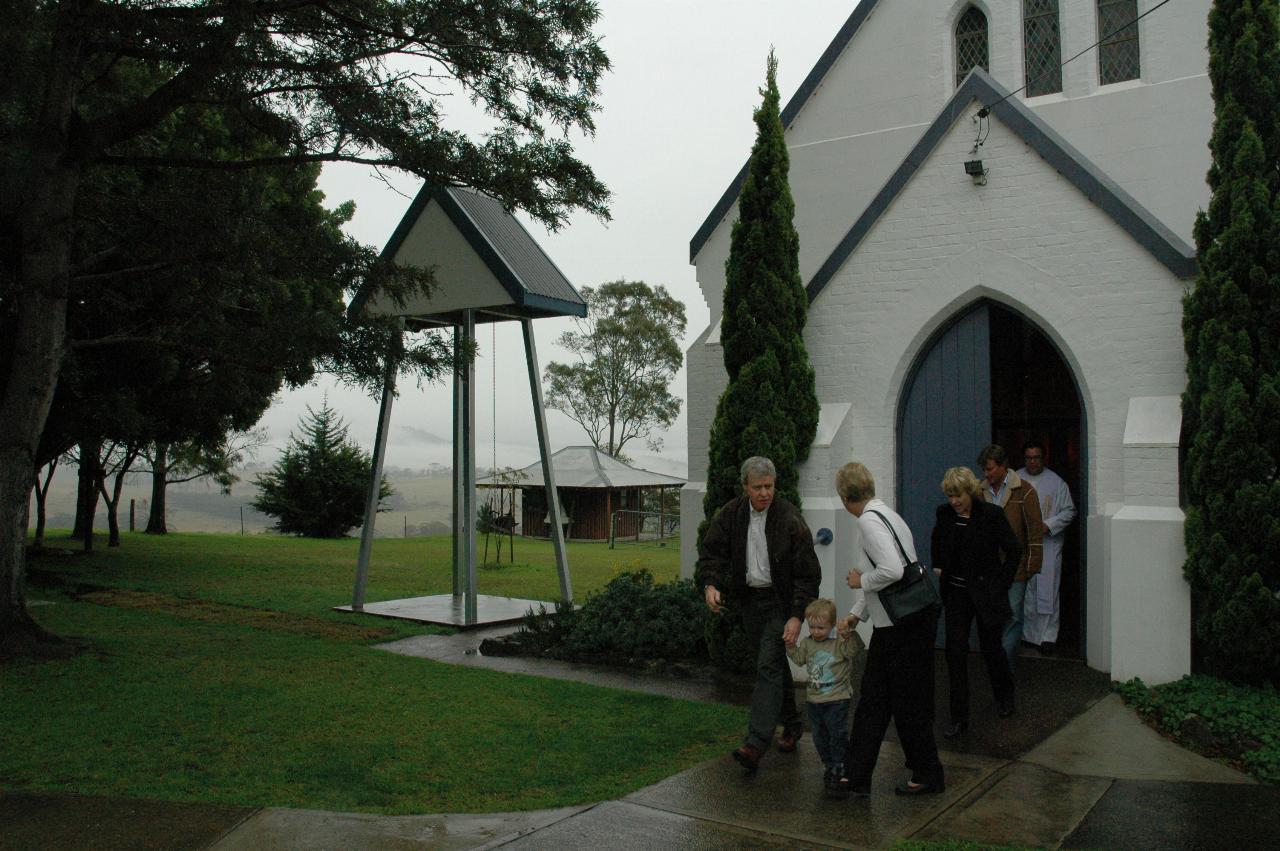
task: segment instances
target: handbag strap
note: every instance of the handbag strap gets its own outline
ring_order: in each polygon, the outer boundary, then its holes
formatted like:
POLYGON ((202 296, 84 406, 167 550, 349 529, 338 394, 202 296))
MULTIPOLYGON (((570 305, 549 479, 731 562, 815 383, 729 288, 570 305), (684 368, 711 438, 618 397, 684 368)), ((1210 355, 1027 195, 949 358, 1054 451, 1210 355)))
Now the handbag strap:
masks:
POLYGON ((883 523, 887 526, 903 559, 903 564, 904 568, 913 562, 907 555, 903 546, 892 525, 884 515, 877 511, 872 509, 867 509, 868 512, 874 514, 881 519, 883 523))

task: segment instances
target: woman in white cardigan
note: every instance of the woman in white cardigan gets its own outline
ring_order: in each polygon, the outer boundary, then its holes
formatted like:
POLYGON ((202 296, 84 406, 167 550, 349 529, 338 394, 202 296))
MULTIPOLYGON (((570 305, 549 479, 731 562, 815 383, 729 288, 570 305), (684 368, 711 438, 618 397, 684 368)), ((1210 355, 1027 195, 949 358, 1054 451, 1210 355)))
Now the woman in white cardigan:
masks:
POLYGON ((863 590, 850 615, 840 625, 843 634, 862 620, 871 620, 873 630, 844 764, 843 786, 854 796, 868 797, 879 749, 890 720, 894 720, 912 778, 895 787, 895 794, 911 796, 938 793, 945 790, 944 771, 938 757, 934 731, 934 640, 936 629, 936 613, 925 613, 904 624, 894 625, 879 601, 877 592, 901 578, 906 564, 894 538, 895 533, 909 561, 917 559, 911 532, 900 516, 875 496, 874 477, 864 465, 853 461, 837 471, 836 488, 846 510, 856 517, 863 549, 848 576, 849 587, 863 590))

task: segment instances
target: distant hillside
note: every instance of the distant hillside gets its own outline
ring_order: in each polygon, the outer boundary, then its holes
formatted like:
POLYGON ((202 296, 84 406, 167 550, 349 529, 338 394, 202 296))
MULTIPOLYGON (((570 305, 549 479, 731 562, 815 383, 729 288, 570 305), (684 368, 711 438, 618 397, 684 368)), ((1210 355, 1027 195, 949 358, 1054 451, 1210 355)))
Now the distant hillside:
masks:
MULTIPOLYGON (((255 534, 267 531, 272 519, 251 509, 250 502, 258 495, 252 479, 265 468, 237 471, 241 478, 227 497, 211 484, 196 482, 169 486, 167 523, 169 530, 187 532, 240 532, 243 509, 243 526, 246 533, 255 534)), ((386 477, 396 492, 386 503, 390 510, 379 515, 375 528, 378 537, 397 537, 405 535, 406 527, 411 536, 449 532, 451 516, 451 478, 447 469, 437 467, 428 474, 396 467, 387 471, 386 477)), ((76 485, 76 469, 69 467, 57 471, 50 489, 47 510, 48 528, 69 528, 73 525, 76 485)), ((150 492, 150 476, 138 475, 125 484, 119 517, 122 528, 128 528, 129 502, 134 499, 137 529, 145 528, 150 492)), ((106 506, 100 502, 94 528, 106 531, 107 524, 106 506)), ((31 500, 32 523, 34 528, 35 504, 31 500)))

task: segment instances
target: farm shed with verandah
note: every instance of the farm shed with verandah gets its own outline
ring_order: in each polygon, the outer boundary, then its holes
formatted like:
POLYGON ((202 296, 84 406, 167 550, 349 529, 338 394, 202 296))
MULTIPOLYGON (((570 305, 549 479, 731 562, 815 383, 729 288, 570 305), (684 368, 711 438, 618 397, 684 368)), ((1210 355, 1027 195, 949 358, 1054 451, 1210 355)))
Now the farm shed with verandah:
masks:
MULTIPOLYGON (((610 519, 615 513, 613 533, 617 538, 634 537, 642 533, 670 534, 670 524, 678 520, 678 511, 664 511, 664 491, 683 487, 685 480, 632 466, 592 446, 568 446, 554 453, 551 459, 562 509, 561 522, 565 525, 567 537, 577 540, 608 540, 610 536, 610 519)), ((516 488, 521 492, 517 529, 525 537, 548 537, 551 531, 541 462, 536 462, 506 477, 489 476, 478 480, 477 486, 483 488, 516 488)))

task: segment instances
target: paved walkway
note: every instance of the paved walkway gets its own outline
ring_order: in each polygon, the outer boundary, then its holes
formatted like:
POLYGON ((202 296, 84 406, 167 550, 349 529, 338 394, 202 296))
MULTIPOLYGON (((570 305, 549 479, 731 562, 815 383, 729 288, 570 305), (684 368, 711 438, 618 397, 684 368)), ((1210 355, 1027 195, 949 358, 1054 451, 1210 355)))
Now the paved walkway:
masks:
MULTIPOLYGON (((724 755, 622 798, 581 807, 523 813, 397 817, 275 809, 254 810, 63 796, 0 793, 0 849, 116 848, 311 849, 399 849, 800 848, 882 848, 901 838, 950 839, 1047 848, 1247 848, 1274 845, 1280 833, 1280 789, 1256 785, 1244 775, 1175 746, 1141 723, 1116 697, 1105 693, 1105 679, 1075 662, 1021 659, 1019 723, 994 721, 941 753, 947 772, 947 792, 920 800, 894 797, 891 787, 903 778, 901 749, 891 740, 884 744, 871 798, 842 802, 823 799, 819 761, 807 736, 794 755, 770 754, 755 777, 747 776, 724 755)), ((459 663, 559 677, 696 699, 742 699, 741 694, 709 682, 633 675, 591 667, 478 656, 474 651, 482 633, 448 637, 422 636, 383 646, 389 650, 459 663)), ((976 670, 976 699, 984 681, 976 670)), ((975 719, 988 716, 975 704, 975 719)))

